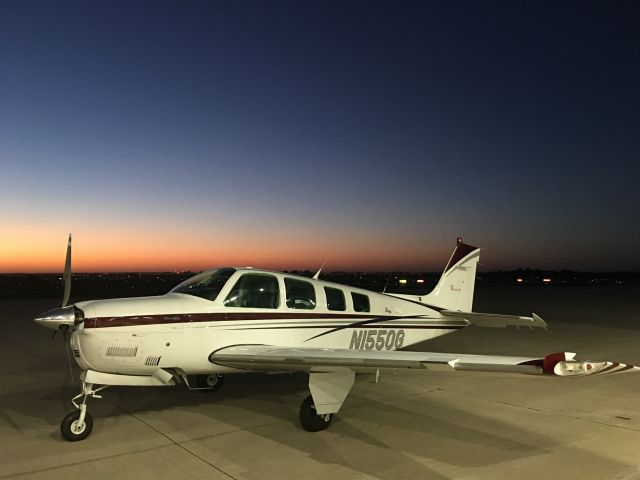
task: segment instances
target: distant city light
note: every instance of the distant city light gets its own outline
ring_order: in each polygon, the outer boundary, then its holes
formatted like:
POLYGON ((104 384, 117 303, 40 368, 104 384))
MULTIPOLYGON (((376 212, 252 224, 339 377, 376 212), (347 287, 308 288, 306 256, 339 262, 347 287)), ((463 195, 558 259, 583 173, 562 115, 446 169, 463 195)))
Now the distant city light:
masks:
POLYGON ((422 279, 417 279, 416 282, 419 283, 424 283, 424 280, 422 279))
POLYGON ((551 283, 552 279, 551 281, 551 278, 543 278, 543 283, 551 283))
POLYGON ((524 281, 524 279, 522 278, 517 278, 517 283, 523 283, 524 281))
POLYGON ((405 279, 400 279, 399 282, 401 284, 406 284, 407 282, 407 280, 405 279))

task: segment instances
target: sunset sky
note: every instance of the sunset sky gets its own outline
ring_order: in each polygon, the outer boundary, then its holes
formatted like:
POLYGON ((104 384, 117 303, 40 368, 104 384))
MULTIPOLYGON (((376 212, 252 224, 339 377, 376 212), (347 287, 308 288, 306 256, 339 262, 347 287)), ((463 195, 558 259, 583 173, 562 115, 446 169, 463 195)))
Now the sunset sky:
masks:
POLYGON ((0 11, 0 272, 61 272, 68 232, 74 233, 74 271, 198 270, 223 265, 247 265, 280 269, 316 269, 325 260, 327 270, 437 270, 443 267, 459 236, 483 249, 481 269, 537 268, 591 270, 640 270, 640 5, 636 2, 544 2, 178 1, 43 2, 3 0, 0 11))

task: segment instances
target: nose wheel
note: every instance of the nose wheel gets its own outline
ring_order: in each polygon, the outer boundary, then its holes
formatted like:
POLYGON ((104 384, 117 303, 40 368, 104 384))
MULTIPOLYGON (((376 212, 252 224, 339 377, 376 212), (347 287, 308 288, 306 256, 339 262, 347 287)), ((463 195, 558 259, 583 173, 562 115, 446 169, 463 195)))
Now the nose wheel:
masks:
POLYGON ((333 417, 333 413, 323 414, 318 414, 311 395, 309 395, 301 404, 299 415, 300 422, 302 426, 306 431, 313 432, 324 430, 331 424, 333 417))
POLYGON ((70 442, 83 440, 89 436, 93 427, 93 419, 91 415, 85 412, 83 419, 80 419, 81 415, 81 411, 74 411, 65 416, 61 422, 60 429, 61 434, 65 440, 70 441, 70 442))

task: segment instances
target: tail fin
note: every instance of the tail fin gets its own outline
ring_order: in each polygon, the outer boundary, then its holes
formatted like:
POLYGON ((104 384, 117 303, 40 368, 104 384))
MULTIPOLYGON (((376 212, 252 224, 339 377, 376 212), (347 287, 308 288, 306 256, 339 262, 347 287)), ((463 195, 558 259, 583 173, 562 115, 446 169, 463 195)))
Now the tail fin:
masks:
POLYGON ((461 238, 458 238, 456 247, 441 277, 433 291, 427 295, 422 297, 422 302, 450 310, 472 311, 473 297, 474 293, 476 269, 479 259, 480 249, 463 243, 461 238))

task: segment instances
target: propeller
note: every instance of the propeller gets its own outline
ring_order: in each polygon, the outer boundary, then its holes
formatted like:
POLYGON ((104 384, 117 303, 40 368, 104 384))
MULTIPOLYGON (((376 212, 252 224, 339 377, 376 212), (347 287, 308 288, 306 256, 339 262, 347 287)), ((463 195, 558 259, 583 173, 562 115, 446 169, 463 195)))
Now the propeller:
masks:
MULTIPOLYGON (((63 298, 61 307, 63 308, 67 306, 69 302, 71 286, 71 260, 72 238, 71 232, 69 233, 63 277, 62 279, 63 283, 63 298)), ((68 335, 69 325, 63 324, 59 328, 62 334, 66 349, 68 363, 71 380, 73 383, 73 372, 70 349, 70 343, 68 335)), ((53 332, 52 338, 55 337, 57 330, 53 332)))
MULTIPOLYGON (((65 264, 63 276, 62 280, 63 284, 63 298, 61 308, 67 307, 69 300, 70 296, 71 282, 71 255, 72 239, 72 235, 73 234, 69 233, 67 248, 66 253, 65 264)), ((63 336, 66 340, 66 334, 68 330, 68 325, 61 325, 59 329, 63 334, 63 336)), ((52 338, 54 338, 58 330, 54 330, 52 338)))
POLYGON ((67 307, 70 295, 71 283, 71 257, 72 237, 71 232, 69 235, 67 248, 63 278, 63 283, 64 291, 63 296, 62 307, 67 307))

